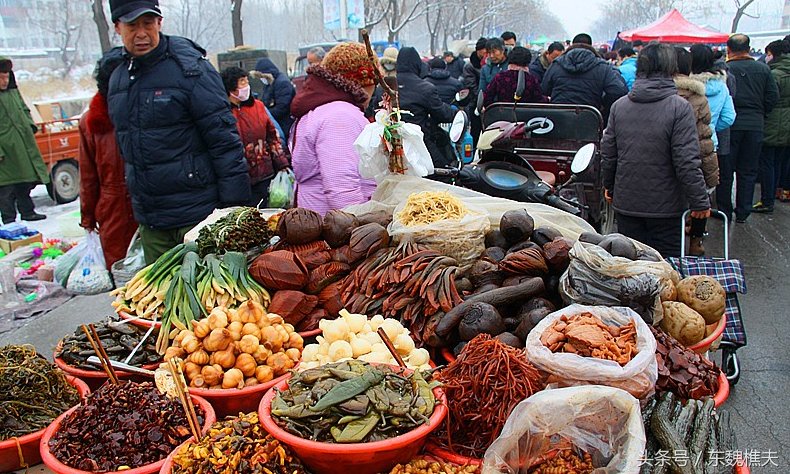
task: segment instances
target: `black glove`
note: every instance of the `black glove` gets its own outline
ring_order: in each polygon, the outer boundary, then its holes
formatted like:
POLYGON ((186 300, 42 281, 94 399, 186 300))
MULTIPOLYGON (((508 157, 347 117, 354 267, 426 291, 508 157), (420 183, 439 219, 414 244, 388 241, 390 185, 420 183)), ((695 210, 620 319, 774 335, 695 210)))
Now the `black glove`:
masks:
POLYGON ((38 128, 35 124, 31 124, 31 126, 33 134, 36 134, 38 132, 38 128))

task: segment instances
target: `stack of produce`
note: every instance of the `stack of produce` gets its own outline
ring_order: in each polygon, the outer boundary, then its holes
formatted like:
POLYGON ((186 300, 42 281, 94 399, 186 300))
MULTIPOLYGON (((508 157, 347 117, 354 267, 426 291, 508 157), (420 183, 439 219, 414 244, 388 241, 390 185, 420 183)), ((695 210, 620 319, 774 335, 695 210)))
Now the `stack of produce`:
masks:
MULTIPOLYGON (((163 358, 156 350, 155 343, 159 330, 153 329, 149 335, 149 330, 120 321, 116 315, 94 324, 101 343, 111 360, 122 362, 135 366, 141 366, 158 362, 163 358)), ((64 337, 59 345, 59 349, 55 353, 55 357, 60 358, 69 365, 88 370, 100 370, 94 365, 86 363, 88 358, 96 355, 83 330, 79 327, 75 332, 64 337)))
POLYGON ((656 356, 658 367, 658 376, 656 387, 658 393, 669 391, 675 394, 681 399, 700 399, 715 395, 719 388, 719 380, 720 370, 707 358, 686 348, 671 336, 659 329, 651 327, 657 343, 656 356))
POLYGON ((661 328, 685 346, 690 346, 696 344, 706 337, 706 327, 718 324, 725 312, 726 294, 722 286, 713 278, 706 276, 691 276, 680 281, 677 285, 675 294, 663 300, 664 318, 661 322, 661 328))
POLYGON ((670 392, 666 392, 653 400, 642 411, 647 443, 644 457, 649 461, 642 465, 641 474, 648 474, 670 472, 684 474, 695 474, 703 472, 732 472, 732 467, 725 466, 721 457, 725 453, 732 453, 736 447, 735 436, 730 424, 729 413, 723 410, 714 409, 714 402, 711 398, 705 401, 696 400, 680 401, 670 392))
POLYGON ((237 209, 213 223, 200 229, 197 244, 199 254, 203 257, 209 254, 223 254, 228 251, 245 252, 252 249, 265 246, 269 241, 272 235, 266 220, 257 208, 249 207, 242 207, 237 209))
MULTIPOLYGON (((150 383, 122 382, 118 385, 106 384, 92 394, 77 408, 65 417, 49 442, 49 450, 58 461, 72 468, 93 472, 116 471, 135 468, 161 461, 179 445, 191 436, 187 416, 181 403, 176 399, 171 399, 161 393, 150 383)), ((201 427, 204 422, 204 412, 197 404, 195 408, 201 427)))
POLYGON ((23 436, 45 428, 56 418, 64 412, 79 403, 79 395, 76 389, 68 383, 63 372, 37 353, 32 346, 22 346, 11 345, 0 348, 0 441, 23 436))
POLYGON ((456 287, 455 276, 459 269, 454 259, 442 255, 435 251, 406 240, 394 248, 388 248, 380 251, 370 257, 357 267, 341 284, 343 301, 350 311, 363 314, 381 314, 385 317, 398 319, 411 330, 411 335, 418 344, 422 345, 426 335, 425 329, 431 325, 430 320, 435 321, 439 320, 455 306, 461 303, 462 299, 456 287))
POLYGON ((228 473, 247 474, 302 474, 306 472, 300 461, 291 453, 290 449, 268 434, 259 423, 257 413, 243 414, 215 423, 203 437, 197 442, 191 440, 181 447, 173 458, 172 474, 224 474, 228 473))
POLYGON ((573 242, 563 237, 559 231, 550 227, 534 227, 534 220, 524 209, 505 212, 500 221, 499 229, 488 232, 486 236, 486 248, 479 260, 474 263, 457 283, 458 288, 472 294, 446 314, 432 330, 430 337, 426 339, 430 345, 455 347, 454 352, 458 354, 465 344, 478 334, 485 333, 515 347, 523 347, 528 333, 547 315, 554 311, 560 302, 558 291, 559 276, 566 269, 570 261, 569 252, 573 242))
POLYGON ((356 359, 366 362, 396 365, 396 362, 377 332, 381 326, 409 369, 430 369, 428 351, 423 348, 417 348, 408 331, 395 319, 384 319, 380 314, 369 319, 363 314, 352 314, 344 309, 340 311, 340 317, 334 320, 321 320, 319 327, 322 331, 322 336, 317 337, 317 343, 305 346, 302 355, 302 361, 299 366, 299 371, 318 367, 322 365, 349 359, 356 359))
POLYGON ((344 306, 340 298, 339 280, 346 276, 357 263, 389 245, 389 236, 384 226, 376 222, 363 223, 370 219, 381 217, 372 215, 356 217, 342 211, 329 211, 323 219, 318 213, 296 207, 274 217, 277 222, 277 233, 281 240, 252 262, 249 269, 250 273, 255 280, 270 290, 276 290, 269 310, 278 314, 300 331, 308 331, 316 329, 320 320, 336 317, 344 306))
POLYGON ((299 437, 314 441, 334 443, 356 443, 380 441, 404 434, 427 422, 434 410, 436 401, 431 387, 417 370, 406 376, 395 368, 388 366, 374 366, 364 362, 350 360, 296 373, 288 382, 288 388, 276 395, 271 404, 271 413, 274 421, 283 429, 299 437))
POLYGON ((593 465, 592 458, 590 454, 586 452, 579 453, 575 447, 570 449, 564 449, 557 452, 548 459, 534 467, 529 469, 528 474, 591 474, 595 469, 593 465))
POLYGON ((553 352, 573 353, 583 357, 593 357, 617 362, 620 366, 625 366, 638 351, 636 345, 636 328, 633 320, 623 326, 607 325, 602 320, 589 312, 569 316, 563 315, 548 328, 541 336, 540 341, 553 352))
POLYGON ((175 357, 185 359, 184 373, 190 387, 216 389, 238 389, 268 382, 274 378, 283 375, 300 360, 303 343, 302 337, 294 331, 294 327, 275 314, 265 312, 262 306, 251 299, 237 309, 214 308, 208 318, 192 322, 193 329, 179 332, 165 354, 165 360, 175 357))
POLYGON ((417 457, 404 464, 399 464, 392 468, 389 474, 477 474, 481 468, 477 465, 468 465, 460 466, 453 464, 444 462, 440 459, 427 459, 423 457, 417 457))
POLYGON ((499 436, 510 413, 516 405, 536 392, 545 388, 545 376, 527 361, 524 351, 508 346, 486 334, 481 334, 468 343, 455 361, 434 375, 434 379, 440 382, 447 397, 449 411, 446 425, 434 432, 432 439, 440 447, 461 455, 481 459, 489 446, 499 436))

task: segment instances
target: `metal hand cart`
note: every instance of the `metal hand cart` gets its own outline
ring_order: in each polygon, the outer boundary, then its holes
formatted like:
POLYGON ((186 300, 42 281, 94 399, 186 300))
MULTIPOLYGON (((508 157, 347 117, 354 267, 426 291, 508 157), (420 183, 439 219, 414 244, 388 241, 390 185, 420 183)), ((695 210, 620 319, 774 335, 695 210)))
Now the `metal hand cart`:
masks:
POLYGON ((728 220, 726 215, 720 211, 715 211, 723 218, 724 224, 723 248, 724 253, 723 258, 685 256, 686 219, 691 212, 687 210, 681 218, 681 258, 668 258, 667 260, 679 273, 682 278, 698 275, 705 275, 715 279, 722 285, 726 293, 726 304, 725 311, 726 325, 719 348, 722 352, 721 361, 721 367, 731 385, 737 384, 740 374, 740 367, 736 351, 747 344, 747 339, 742 317, 742 313, 737 294, 745 294, 747 290, 741 261, 729 258, 728 220))

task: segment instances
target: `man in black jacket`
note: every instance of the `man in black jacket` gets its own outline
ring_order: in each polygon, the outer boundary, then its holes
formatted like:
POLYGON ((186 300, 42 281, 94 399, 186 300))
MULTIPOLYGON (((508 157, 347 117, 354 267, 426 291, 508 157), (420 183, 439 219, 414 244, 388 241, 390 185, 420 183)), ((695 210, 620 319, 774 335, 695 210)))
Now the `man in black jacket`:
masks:
POLYGON ((464 65, 464 69, 461 81, 462 83, 462 88, 469 90, 468 99, 468 103, 466 106, 466 111, 470 121, 470 132, 472 135, 475 148, 482 130, 481 117, 476 112, 477 101, 481 71, 481 67, 485 64, 487 56, 487 39, 482 37, 477 40, 475 47, 475 51, 470 57, 470 61, 464 65))
POLYGON ((115 29, 123 41, 125 63, 115 69, 110 79, 108 102, 110 116, 124 161, 127 186, 131 196, 134 215, 139 224, 146 262, 151 263, 172 247, 182 242, 186 232, 218 208, 246 203, 250 195, 249 174, 244 160, 242 147, 220 76, 205 58, 205 52, 189 39, 161 34, 161 14, 157 0, 112 0, 110 6, 115 29))
POLYGON ((615 69, 613 65, 600 58, 594 48, 587 43, 588 35, 582 34, 575 37, 573 43, 564 54, 555 60, 553 66, 546 72, 542 82, 542 89, 544 94, 550 97, 552 103, 591 105, 605 112, 618 99, 627 94, 628 90, 621 74, 615 69))
POLYGON ((290 106, 295 94, 295 88, 286 75, 282 73, 276 65, 268 58, 262 58, 256 62, 255 70, 262 73, 264 85, 260 100, 265 104, 272 116, 282 128, 286 139, 289 137, 292 121, 290 114, 290 106))
POLYGON ((443 55, 443 59, 447 66, 447 70, 452 78, 458 79, 462 76, 465 63, 464 59, 462 57, 458 57, 451 51, 446 51, 443 55))
POLYGON ((552 42, 544 52, 535 58, 529 66, 529 72, 536 76, 539 82, 542 81, 546 71, 555 60, 562 55, 565 50, 564 45, 560 42, 552 42))
POLYGON ((450 144, 447 133, 438 128, 438 124, 451 122, 454 117, 454 111, 449 105, 442 102, 435 86, 420 77, 422 61, 418 52, 412 47, 404 47, 399 52, 397 62, 397 73, 400 109, 411 113, 405 114, 401 118, 406 122, 419 125, 424 135, 423 140, 434 162, 434 166, 441 167, 450 163, 452 153, 448 148, 450 144))
POLYGON ((426 80, 435 86, 442 101, 447 104, 452 104, 455 98, 456 93, 460 90, 462 86, 460 81, 452 76, 447 69, 447 65, 442 58, 437 57, 429 61, 429 74, 426 80))
POLYGON ((736 78, 736 92, 733 97, 736 113, 736 119, 730 130, 730 153, 720 164, 720 183, 717 187, 717 207, 731 218, 733 213, 732 198, 733 174, 737 174, 736 203, 734 210, 736 222, 744 223, 751 213, 754 190, 759 168, 759 162, 764 132, 764 118, 774 107, 779 99, 778 86, 766 64, 754 60, 750 55, 750 38, 740 33, 730 37, 727 43, 729 74, 736 78))

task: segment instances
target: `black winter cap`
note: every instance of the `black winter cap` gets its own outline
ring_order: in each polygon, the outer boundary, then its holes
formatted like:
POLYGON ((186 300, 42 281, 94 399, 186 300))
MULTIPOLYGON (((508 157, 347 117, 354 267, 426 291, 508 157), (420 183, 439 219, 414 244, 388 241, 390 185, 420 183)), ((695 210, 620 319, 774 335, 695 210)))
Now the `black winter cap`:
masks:
POLYGON ((162 17, 162 15, 158 0, 110 0, 111 18, 113 23, 118 22, 128 23, 132 22, 142 15, 150 13, 162 17))
POLYGON ((13 69, 13 64, 10 58, 0 57, 0 73, 10 73, 13 69))

